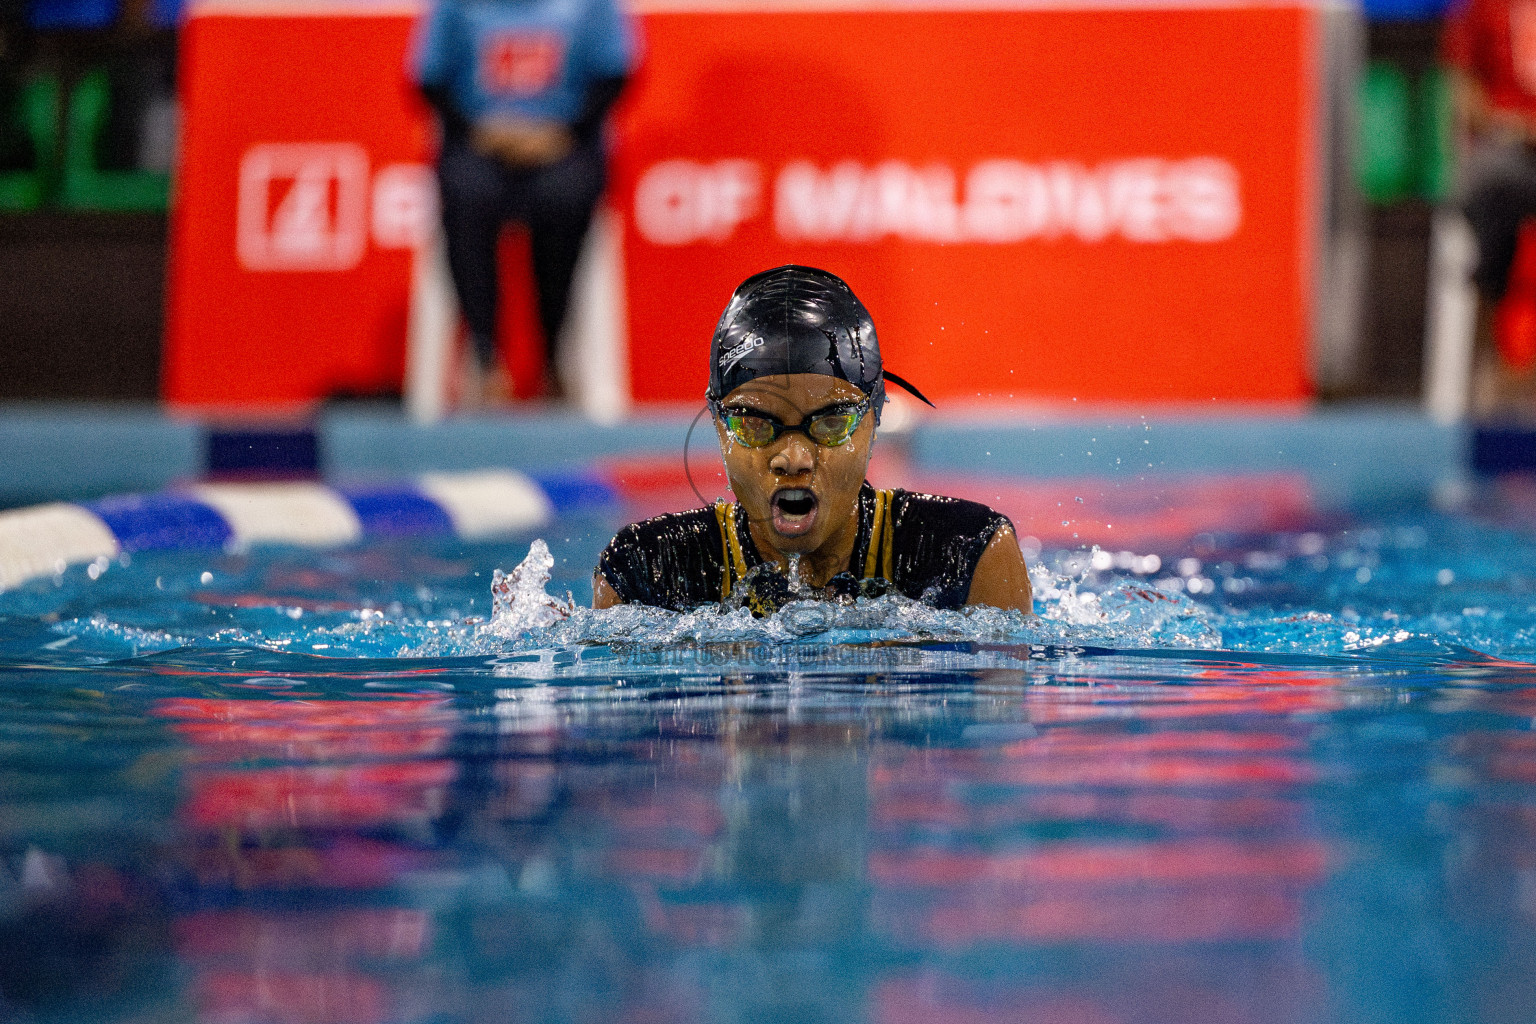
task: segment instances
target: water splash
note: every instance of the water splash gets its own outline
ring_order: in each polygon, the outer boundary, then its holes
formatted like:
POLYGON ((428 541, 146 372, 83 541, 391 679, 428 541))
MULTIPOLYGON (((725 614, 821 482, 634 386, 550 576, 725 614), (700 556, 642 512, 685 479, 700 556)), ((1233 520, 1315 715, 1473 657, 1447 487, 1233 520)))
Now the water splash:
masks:
POLYGON ((1181 593, 1162 591, 1127 578, 1112 578, 1103 590, 1084 589, 1091 569, 1078 576, 1057 575, 1039 564, 1030 571, 1036 609, 1041 619, 1064 627, 1107 632, 1114 639, 1174 640, 1191 647, 1218 647, 1223 640, 1211 610, 1181 593))
POLYGON ((548 627, 569 617, 575 608, 570 596, 563 602, 549 595, 546 589, 552 574, 554 560, 544 539, 535 539, 525 559, 508 575, 498 568, 494 570, 492 585, 492 619, 487 628, 497 635, 514 637, 530 631, 548 627))
MULTIPOLYGON (((686 613, 632 604, 594 611, 551 597, 545 590, 554 561, 545 542, 536 539, 522 563, 511 574, 493 573, 493 619, 470 629, 446 630, 399 649, 398 657, 499 653, 602 645, 633 650, 656 650, 683 645, 730 644, 851 644, 953 642, 1074 645, 1089 644, 1129 648, 1156 646, 1214 648, 1222 643, 1206 609, 1183 594, 1166 594, 1125 581, 1098 593, 1083 589, 1084 577, 1059 576, 1039 567, 1033 572, 1036 616, 982 606, 940 610, 896 594, 844 602, 793 600, 774 614, 759 618, 743 607, 704 606, 686 613)), ((789 571, 792 593, 806 592, 794 557, 789 571)))
POLYGON ((1527 582, 1536 572, 1536 545, 1476 524, 1412 517, 1348 531, 1202 539, 1198 545, 1166 548, 1147 569, 1151 556, 1061 549, 1031 556, 1036 616, 1029 618, 981 609, 943 611, 870 592, 849 606, 790 599, 780 613, 761 620, 712 605, 685 614, 629 606, 595 613, 549 596, 576 586, 597 555, 578 546, 535 549, 505 546, 464 559, 459 548, 378 544, 326 555, 275 550, 253 554, 149 553, 92 581, 84 569, 0 595, 0 653, 53 664, 93 665, 177 648, 208 649, 233 645, 326 658, 522 657, 543 649, 585 661, 606 644, 637 651, 665 649, 709 654, 716 643, 751 643, 765 657, 799 659, 832 655, 835 645, 849 645, 844 660, 879 659, 880 644, 1024 643, 1131 650, 1198 648, 1357 660, 1390 657, 1428 639, 1522 660, 1536 653, 1536 611, 1527 582), (472 570, 499 561, 526 570, 497 576, 494 595, 472 570), (212 567, 218 588, 198 581, 212 567))
POLYGON ((791 594, 798 596, 806 595, 808 589, 801 575, 800 566, 802 556, 798 553, 793 553, 788 556, 788 567, 786 573, 788 589, 791 594))

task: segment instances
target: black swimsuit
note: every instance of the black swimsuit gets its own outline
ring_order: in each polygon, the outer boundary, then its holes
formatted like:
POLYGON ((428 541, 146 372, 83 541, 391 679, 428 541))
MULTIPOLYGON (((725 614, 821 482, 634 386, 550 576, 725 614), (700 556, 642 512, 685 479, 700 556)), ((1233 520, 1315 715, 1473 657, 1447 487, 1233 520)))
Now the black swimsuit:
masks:
MULTIPOLYGON (((859 530, 848 570, 856 577, 888 579, 901 594, 944 609, 964 605, 977 564, 997 529, 1011 525, 1007 518, 980 503, 901 490, 877 491, 866 482, 858 495, 859 530)), ((739 504, 724 504, 660 516, 624 527, 599 557, 599 571, 622 601, 685 610, 727 599, 736 583, 764 561, 751 540, 746 515, 739 504)))

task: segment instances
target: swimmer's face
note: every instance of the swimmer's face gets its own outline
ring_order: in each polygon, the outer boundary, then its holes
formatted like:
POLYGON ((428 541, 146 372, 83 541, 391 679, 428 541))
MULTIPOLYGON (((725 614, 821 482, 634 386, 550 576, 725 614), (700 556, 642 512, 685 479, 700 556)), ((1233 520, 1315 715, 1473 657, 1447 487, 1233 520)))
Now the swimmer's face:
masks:
MULTIPOLYGON (((874 414, 867 411, 847 439, 829 447, 800 432, 786 432, 761 447, 750 447, 731 434, 718 418, 716 424, 730 486, 753 524, 753 534, 783 554, 809 554, 848 531, 857 531, 856 500, 867 470, 874 433, 874 414)), ((744 425, 761 431, 763 418, 787 425, 807 425, 817 416, 830 413, 835 418, 819 422, 815 428, 824 440, 838 437, 836 414, 864 401, 866 396, 849 382, 821 374, 802 373, 757 378, 733 390, 720 404, 727 413, 762 414, 744 425)))

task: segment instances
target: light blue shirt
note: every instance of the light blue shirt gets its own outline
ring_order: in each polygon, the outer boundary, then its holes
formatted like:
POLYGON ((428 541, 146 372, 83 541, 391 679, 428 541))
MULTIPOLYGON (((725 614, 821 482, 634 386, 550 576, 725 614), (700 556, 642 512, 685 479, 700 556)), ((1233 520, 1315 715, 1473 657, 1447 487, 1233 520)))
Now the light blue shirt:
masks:
POLYGON ((617 0, 438 0, 418 27, 414 51, 414 74, 419 84, 445 86, 461 113, 472 122, 492 113, 572 122, 580 112, 587 84, 596 79, 628 75, 636 61, 636 30, 617 0))

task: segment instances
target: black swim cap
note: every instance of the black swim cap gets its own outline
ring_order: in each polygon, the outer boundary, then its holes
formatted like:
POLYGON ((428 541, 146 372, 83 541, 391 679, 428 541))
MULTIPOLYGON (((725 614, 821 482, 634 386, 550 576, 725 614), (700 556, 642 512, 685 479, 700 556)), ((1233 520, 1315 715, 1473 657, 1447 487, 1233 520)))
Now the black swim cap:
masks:
POLYGON ((888 377, 927 403, 927 399, 894 374, 883 371, 876 330, 868 311, 843 280, 825 270, 788 264, 754 275, 742 283, 735 291, 719 321, 711 343, 711 373, 707 397, 713 406, 742 384, 762 376, 802 373, 823 374, 846 380, 872 398, 877 418, 885 400, 884 380, 888 377))

